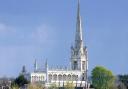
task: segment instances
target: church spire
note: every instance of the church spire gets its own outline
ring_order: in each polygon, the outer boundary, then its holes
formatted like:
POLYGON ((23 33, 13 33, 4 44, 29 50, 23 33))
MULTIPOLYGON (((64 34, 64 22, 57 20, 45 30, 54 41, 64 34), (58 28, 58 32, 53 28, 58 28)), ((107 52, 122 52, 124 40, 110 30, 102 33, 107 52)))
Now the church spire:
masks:
POLYGON ((80 16, 80 0, 78 0, 78 5, 77 10, 78 8, 77 12, 77 16, 80 16))
POLYGON ((34 71, 36 72, 38 68, 37 60, 35 58, 34 67, 34 71))
POLYGON ((77 18, 76 29, 75 42, 75 47, 77 48, 81 48, 83 45, 82 30, 81 20, 80 11, 80 0, 78 0, 78 4, 77 13, 77 18))
POLYGON ((75 41, 75 45, 71 47, 71 66, 73 70, 80 70, 84 72, 86 67, 87 54, 86 53, 86 46, 85 48, 83 44, 83 40, 82 33, 83 35, 82 30, 82 24, 80 12, 80 0, 78 0, 77 15, 76 28, 75 41))

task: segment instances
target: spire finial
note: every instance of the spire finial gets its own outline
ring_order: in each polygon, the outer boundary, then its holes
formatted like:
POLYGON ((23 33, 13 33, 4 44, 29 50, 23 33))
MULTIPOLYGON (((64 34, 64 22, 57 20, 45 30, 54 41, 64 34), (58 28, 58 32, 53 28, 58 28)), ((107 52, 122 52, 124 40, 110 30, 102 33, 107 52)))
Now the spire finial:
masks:
POLYGON ((78 10, 77 15, 80 16, 80 0, 78 0, 78 8, 77 12, 78 10))
POLYGON ((46 59, 45 64, 46 68, 48 65, 48 60, 46 59))
POLYGON ((80 47, 83 43, 82 40, 83 42, 82 37, 82 29, 81 22, 80 9, 80 0, 78 0, 77 14, 77 19, 76 28, 76 32, 75 41, 75 45, 76 47, 80 47))
POLYGON ((37 71, 37 60, 35 58, 34 67, 34 71, 37 71))
POLYGON ((24 64, 22 68, 22 73, 26 73, 26 68, 24 64))

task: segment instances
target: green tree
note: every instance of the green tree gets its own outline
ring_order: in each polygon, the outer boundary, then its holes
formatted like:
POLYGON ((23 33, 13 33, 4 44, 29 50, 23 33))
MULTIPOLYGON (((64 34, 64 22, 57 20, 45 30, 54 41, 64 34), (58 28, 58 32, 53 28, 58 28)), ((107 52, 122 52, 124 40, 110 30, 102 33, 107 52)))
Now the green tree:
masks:
POLYGON ((111 71, 106 69, 107 68, 105 68, 101 66, 96 66, 92 71, 92 83, 95 89, 112 89, 112 87, 113 87, 115 82, 115 78, 111 71))
POLYGON ((18 85, 14 84, 11 86, 11 89, 19 89, 18 85))
POLYGON ((23 76, 25 75, 20 75, 13 81, 12 86, 14 85, 18 85, 18 87, 21 87, 25 85, 23 84, 28 84, 30 82, 23 76))
POLYGON ((74 85, 72 84, 74 83, 70 83, 68 81, 67 83, 64 87, 64 89, 75 89, 74 85))
POLYGON ((45 89, 45 88, 42 84, 38 83, 32 83, 28 85, 27 89, 45 89))
POLYGON ((51 86, 47 89, 59 89, 56 84, 52 83, 54 84, 50 85, 51 86))

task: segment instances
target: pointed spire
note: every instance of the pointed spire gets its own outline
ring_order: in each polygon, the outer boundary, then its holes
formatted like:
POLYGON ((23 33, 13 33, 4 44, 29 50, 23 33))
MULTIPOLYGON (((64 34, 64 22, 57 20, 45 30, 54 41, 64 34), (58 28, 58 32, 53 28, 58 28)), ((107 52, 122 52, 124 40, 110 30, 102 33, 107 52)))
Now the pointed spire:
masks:
POLYGON ((75 47, 80 48, 83 44, 82 31, 81 21, 80 10, 80 0, 78 0, 78 4, 77 13, 77 17, 76 30, 75 43, 75 47))
POLYGON ((37 67, 38 67, 36 58, 35 60, 34 65, 34 71, 37 71, 37 67))
POLYGON ((23 65, 22 70, 22 72, 20 73, 25 74, 27 72, 26 69, 25 65, 23 65))
POLYGON ((78 5, 77 16, 80 16, 80 0, 78 0, 78 5))
POLYGON ((48 60, 46 58, 45 65, 46 69, 48 66, 48 60))
POLYGON ((46 75, 46 81, 47 83, 49 78, 48 77, 48 71, 49 67, 48 69, 48 63, 47 58, 45 63, 46 75))

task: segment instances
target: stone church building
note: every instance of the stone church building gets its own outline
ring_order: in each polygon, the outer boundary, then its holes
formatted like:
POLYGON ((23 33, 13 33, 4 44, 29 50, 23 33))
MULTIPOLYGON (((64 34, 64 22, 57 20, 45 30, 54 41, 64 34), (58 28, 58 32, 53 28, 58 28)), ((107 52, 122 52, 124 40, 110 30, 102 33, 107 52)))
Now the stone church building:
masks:
POLYGON ((70 66, 69 68, 50 68, 46 60, 45 67, 44 71, 42 68, 42 70, 38 70, 37 66, 38 66, 37 62, 35 59, 34 67, 34 71, 28 74, 24 74, 32 83, 36 82, 40 82, 46 84, 46 86, 50 86, 50 84, 58 84, 56 85, 62 86, 68 82, 72 82, 74 85, 79 86, 85 86, 89 85, 87 77, 88 67, 88 57, 87 48, 84 44, 83 40, 82 23, 80 12, 80 0, 78 0, 77 14, 76 25, 75 41, 73 46, 71 46, 71 50, 70 63, 69 62, 70 66))

